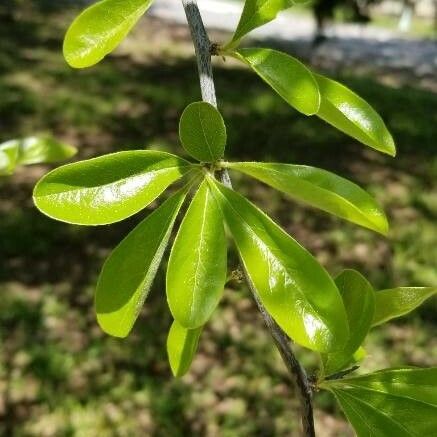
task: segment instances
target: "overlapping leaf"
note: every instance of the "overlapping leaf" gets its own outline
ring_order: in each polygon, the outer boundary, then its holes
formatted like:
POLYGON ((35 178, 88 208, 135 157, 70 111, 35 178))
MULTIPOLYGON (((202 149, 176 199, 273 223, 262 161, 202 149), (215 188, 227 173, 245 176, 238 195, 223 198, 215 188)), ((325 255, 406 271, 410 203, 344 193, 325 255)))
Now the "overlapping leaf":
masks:
POLYGON ((69 65, 75 68, 83 68, 91 66, 97 63, 116 48, 150 6, 153 0, 102 0, 84 10, 74 21, 71 25, 66 34, 63 47, 64 56, 69 65))
POLYGON ((375 312, 373 322, 373 326, 378 325, 392 319, 406 314, 418 307, 426 300, 432 296, 437 294, 437 287, 400 287, 396 288, 377 291, 375 295, 375 312))
POLYGON ((176 321, 174 321, 169 331, 167 342, 167 352, 170 365, 173 375, 177 377, 181 377, 188 371, 190 367, 197 349, 199 339, 202 331, 202 327, 194 329, 187 329, 183 327, 176 321))
POLYGON ((194 197, 182 222, 171 251, 167 272, 167 297, 170 309, 175 320, 186 329, 193 329, 204 325, 207 321, 217 305, 223 291, 227 275, 226 253, 227 249, 221 212, 212 195, 206 181, 204 181, 194 197))
POLYGON ((407 368, 403 369, 389 369, 361 376, 323 382, 322 387, 333 392, 359 437, 381 436, 414 437, 433 436, 437 427, 437 368, 420 369, 416 368, 407 368))
POLYGON ((368 146, 384 153, 394 156, 396 152, 394 141, 384 122, 377 112, 364 100, 348 88, 337 82, 321 75, 314 74, 319 86, 321 98, 320 107, 318 116, 336 128, 347 134, 368 146))
POLYGON ((59 167, 46 175, 39 181, 35 187, 33 195, 36 206, 45 214, 58 220, 80 225, 99 225, 113 223, 124 219, 136 213, 145 207, 157 197, 171 184, 192 168, 188 162, 171 154, 155 151, 136 150, 119 152, 59 167))
POLYGON ((219 203, 228 226, 234 239, 244 266, 265 307, 275 320, 294 341, 316 351, 329 352, 342 347, 348 339, 348 326, 344 307, 339 293, 333 281, 324 269, 309 253, 262 212, 241 195, 210 179, 210 183, 215 197, 219 203))
POLYGON ((224 163, 228 167, 240 171, 258 179, 271 186, 313 206, 363 226, 384 234, 388 232, 388 225, 386 217, 383 211, 372 197, 357 185, 341 177, 327 171, 313 167, 300 165, 242 162, 244 163, 224 163))
POLYGON ((338 371, 343 369, 354 360, 353 355, 359 348, 363 342, 371 326, 375 308, 375 302, 374 291, 370 283, 359 273, 353 270, 345 270, 334 280, 341 294, 346 311, 349 325, 349 338, 342 350, 329 354, 323 356, 323 366, 325 375, 330 375, 338 371))
POLYGON ((213 162, 221 158, 223 155, 226 143, 226 129, 223 118, 218 110, 213 106, 205 102, 194 102, 186 107, 181 117, 179 127, 179 134, 182 144, 187 152, 196 159, 202 162, 213 162))
POLYGON ((318 85, 310 70, 301 62, 289 55, 275 50, 262 48, 244 48, 232 53, 233 56, 247 64, 289 104, 299 111, 307 115, 311 115, 315 114, 319 111, 320 103, 320 95, 318 85))
POLYGON ((95 304, 98 323, 106 333, 118 337, 126 337, 131 330, 149 292, 165 250, 177 215, 186 196, 187 190, 182 189, 166 201, 157 209, 148 216, 131 232, 122 241, 113 251, 104 264, 98 280, 95 298, 95 304))

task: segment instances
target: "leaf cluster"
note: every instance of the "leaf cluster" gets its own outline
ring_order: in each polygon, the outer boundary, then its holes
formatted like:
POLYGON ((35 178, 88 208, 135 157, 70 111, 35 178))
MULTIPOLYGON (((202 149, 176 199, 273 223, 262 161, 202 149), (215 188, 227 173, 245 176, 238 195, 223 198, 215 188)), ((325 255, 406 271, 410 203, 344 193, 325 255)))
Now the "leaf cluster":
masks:
MULTIPOLYGON (((333 393, 359 436, 382 435, 428 435, 436 423, 437 401, 435 388, 437 381, 436 369, 388 369, 361 376, 347 376, 365 356, 364 341, 370 329, 414 309, 437 291, 437 287, 402 287, 378 291, 358 272, 346 269, 334 280, 315 257, 254 204, 220 180, 220 175, 229 169, 257 179, 294 199, 384 235, 388 232, 387 218, 375 199, 352 181, 319 168, 287 163, 228 162, 223 159, 227 138, 225 123, 219 111, 204 101, 188 105, 180 118, 179 139, 190 158, 149 150, 124 151, 66 165, 50 172, 39 181, 34 190, 34 202, 42 212, 58 220, 79 225, 105 225, 125 219, 149 206, 171 185, 179 182, 179 188, 124 238, 108 257, 98 279, 95 302, 98 323, 110 336, 125 337, 131 331, 167 250, 169 254, 166 276, 167 301, 174 320, 168 335, 167 348, 171 368, 175 376, 181 376, 189 370, 203 329, 219 302, 227 281, 227 235, 231 237, 251 285, 263 305, 277 323, 293 341, 319 354, 321 365, 316 387, 333 393), (422 425, 416 427, 415 416, 422 425)), ((290 105, 305 115, 315 115, 368 147, 395 156, 394 141, 382 119, 368 103, 340 83, 314 72, 290 55, 267 48, 239 48, 241 41, 250 31, 274 19, 278 13, 300 1, 284 0, 246 0, 237 29, 228 43, 218 48, 218 54, 232 57, 244 63, 290 105)), ((90 66, 98 62, 119 44, 151 4, 151 0, 103 0, 86 9, 71 25, 64 42, 64 55, 70 65, 77 68, 90 66)))

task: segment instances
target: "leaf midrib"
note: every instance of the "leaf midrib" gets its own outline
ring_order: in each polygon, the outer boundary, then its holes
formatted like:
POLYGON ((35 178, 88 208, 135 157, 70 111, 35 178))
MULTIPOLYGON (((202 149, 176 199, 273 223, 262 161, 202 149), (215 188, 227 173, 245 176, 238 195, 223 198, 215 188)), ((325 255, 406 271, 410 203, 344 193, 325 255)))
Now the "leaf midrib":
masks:
MULTIPOLYGON (((257 234, 244 219, 241 215, 233 206, 221 192, 219 192, 237 216, 241 218, 242 224, 256 236, 257 240, 263 243, 263 246, 267 248, 273 259, 279 262, 286 275, 290 277, 287 271, 283 266, 283 262, 276 257, 271 251, 268 247, 257 234)), ((326 327, 326 321, 319 315, 318 311, 314 308, 313 304, 309 301, 302 289, 296 285, 296 289, 300 294, 317 317, 322 320, 326 327)), ((244 259, 243 262, 244 264, 244 259)), ((270 269, 270 264, 269 267, 270 269)))
POLYGON ((202 223, 200 231, 200 238, 197 253, 197 259, 195 273, 194 277, 193 292, 193 296, 190 307, 190 319, 192 319, 195 311, 195 306, 196 296, 198 293, 198 273, 200 262, 203 243, 204 237, 204 229, 205 227, 208 198, 209 192, 208 187, 204 187, 206 188, 206 192, 203 210, 202 219, 202 223))
MULTIPOLYGON (((150 0, 146 0, 140 6, 135 9, 128 15, 118 14, 112 17, 120 17, 119 24, 112 27, 112 29, 104 33, 102 37, 100 34, 91 34, 94 35, 92 39, 96 39, 100 42, 96 43, 104 50, 107 46, 107 42, 105 43, 108 39, 112 39, 115 35, 119 34, 121 29, 126 21, 128 22, 128 27, 132 27, 133 23, 138 15, 143 15, 139 11, 146 8, 150 2, 150 0)), ((87 48, 79 51, 84 51, 88 53, 93 50, 91 48, 87 48)), ((95 5, 96 10, 97 8, 102 5, 96 4, 95 5)), ((86 46, 89 47, 89 45, 86 46)))
MULTIPOLYGON (((420 403, 436 409, 437 411, 437 405, 435 404, 429 403, 425 401, 414 398, 410 396, 397 394, 385 391, 382 391, 375 388, 370 388, 370 387, 352 384, 347 384, 353 388, 370 392, 388 396, 401 399, 405 399, 420 403)), ((431 385, 421 385, 421 387, 426 387, 435 388, 431 385)), ((337 390, 347 391, 347 388, 340 388, 337 390)), ((407 385, 416 386, 413 384, 404 384, 407 385)), ((354 395, 348 394, 352 397, 354 395)))
MULTIPOLYGON (((186 165, 182 166, 175 166, 149 171, 143 171, 136 173, 124 178, 122 178, 116 181, 110 182, 105 184, 97 185, 89 187, 81 187, 73 189, 67 189, 63 191, 35 196, 37 198, 46 198, 55 197, 64 194, 64 193, 77 192, 100 189, 115 185, 126 180, 144 175, 146 173, 152 173, 153 175, 158 174, 161 172, 165 172, 170 171, 174 169, 185 169, 191 167, 190 165, 186 165)), ((49 182, 50 184, 54 184, 54 182, 49 182)), ((77 187, 78 186, 70 185, 73 187, 77 187)), ((182 177, 183 172, 181 172, 182 177)))
POLYGON ((174 222, 175 216, 179 209, 180 203, 178 203, 177 207, 168 218, 158 238, 155 253, 149 265, 144 274, 144 278, 136 288, 132 298, 122 307, 123 315, 118 325, 120 329, 129 314, 128 307, 132 306, 129 304, 133 302, 134 310, 134 319, 136 319, 144 301, 147 293, 147 289, 153 280, 150 276, 151 271, 156 265, 156 261, 162 251, 163 246, 166 246, 168 241, 167 236, 171 231, 172 225, 174 222), (138 296, 138 291, 140 295, 138 296))
MULTIPOLYGON (((402 424, 398 422, 387 414, 377 409, 371 404, 351 394, 344 391, 342 392, 343 396, 349 396, 349 397, 354 399, 357 403, 361 403, 368 406, 370 409, 374 411, 376 415, 379 415, 387 419, 392 423, 401 428, 405 430, 406 433, 410 435, 419 437, 420 436, 407 428, 402 424)), ((369 429, 373 429, 371 428, 369 427, 369 429)))
MULTIPOLYGON (((368 223, 374 227, 375 223, 369 220, 365 214, 355 205, 349 200, 332 191, 326 189, 318 186, 307 181, 299 178, 293 175, 292 177, 301 183, 306 185, 312 188, 318 189, 323 194, 329 195, 335 198, 343 201, 349 206, 357 213, 368 223)), ((315 204, 305 200, 297 195, 285 192, 290 196, 298 199, 309 204, 314 207, 321 209, 315 205, 315 204)), ((274 172, 272 173, 283 175, 279 170, 269 168, 269 171, 274 172)), ((263 180, 261 181, 267 185, 271 185, 263 180)), ((341 217, 349 221, 351 221, 345 217, 341 217)), ((305 167, 311 168, 310 166, 300 166, 305 167)), ((384 217, 384 215, 379 215, 379 217, 384 217)), ((352 184, 354 182, 347 181, 352 184)), ((230 166, 232 167, 237 168, 234 166, 230 166)), ((256 175, 255 178, 260 179, 256 177, 256 175)))

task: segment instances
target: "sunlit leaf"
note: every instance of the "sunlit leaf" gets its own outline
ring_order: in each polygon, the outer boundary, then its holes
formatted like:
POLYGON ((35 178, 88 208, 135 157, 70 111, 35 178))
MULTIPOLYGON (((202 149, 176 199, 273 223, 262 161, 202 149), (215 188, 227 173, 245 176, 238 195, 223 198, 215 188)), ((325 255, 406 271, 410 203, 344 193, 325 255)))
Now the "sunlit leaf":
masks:
POLYGON ((0 144, 0 176, 11 175, 14 171, 16 167, 19 151, 19 144, 14 140, 10 141, 0 144))
POLYGON ((267 216, 245 198, 211 179, 210 184, 223 212, 225 219, 234 239, 244 266, 260 298, 267 310, 286 333, 296 342, 315 351, 328 352, 342 348, 348 337, 348 326, 344 306, 340 295, 332 279, 312 255, 278 226, 267 216))
POLYGON ((177 215, 186 196, 187 189, 183 189, 172 196, 131 231, 113 251, 107 259, 103 267, 98 280, 95 298, 95 305, 98 323, 105 332, 116 337, 126 337, 132 329, 151 287, 166 247, 177 215))
POLYGON ((437 428, 437 368, 420 369, 416 368, 407 368, 403 369, 388 369, 361 376, 323 382, 321 386, 333 392, 359 437, 368 437, 372 436, 421 437, 434 435, 437 428))
POLYGON ((330 375, 344 368, 354 361, 354 353, 359 349, 365 338, 371 326, 372 321, 375 308, 375 302, 374 291, 370 283, 359 273, 353 270, 345 270, 334 280, 342 296, 347 315, 349 326, 349 338, 346 344, 342 350, 329 354, 323 355, 323 366, 325 375, 330 375))
POLYGON ((68 159, 75 155, 77 151, 75 147, 62 143, 48 136, 33 136, 29 137, 10 140, 4 143, 0 144, 0 174, 11 174, 17 165, 26 165, 44 163, 52 163, 68 159))
POLYGON ((213 162, 221 158, 223 155, 226 143, 226 129, 223 118, 218 110, 213 106, 205 102, 194 102, 186 107, 181 117, 179 127, 179 134, 182 144, 187 152, 196 159, 202 162, 213 162))
POLYGON ((377 291, 375 295, 376 299, 375 304, 375 312, 373 322, 373 326, 381 324, 389 320, 406 314, 417 308, 419 306, 430 297, 437 294, 437 287, 399 287, 397 288, 377 291))
POLYGON ((363 99, 342 84, 321 75, 313 74, 319 85, 321 99, 320 108, 317 115, 324 120, 338 129, 370 147, 387 154, 394 156, 396 152, 394 141, 384 122, 377 112, 363 99))
POLYGON ((116 48, 150 6, 153 0, 102 0, 87 8, 73 21, 66 34, 63 47, 64 56, 69 65, 75 68, 83 68, 91 66, 97 63, 116 48))
POLYGON ((252 30, 265 24, 275 19, 278 13, 283 10, 291 7, 295 3, 302 3, 302 1, 284 0, 245 0, 244 7, 237 28, 230 42, 225 47, 233 47, 237 45, 242 37, 243 37, 252 30))
POLYGON ((275 50, 262 48, 247 48, 240 49, 232 54, 235 57, 248 65, 268 84, 289 104, 299 111, 307 115, 313 115, 319 111, 320 103, 320 95, 317 83, 310 70, 301 62, 289 55, 275 50))
POLYGON ((219 208, 210 191, 208 184, 204 181, 194 197, 182 222, 170 254, 167 272, 167 296, 170 309, 174 318, 184 327, 190 329, 197 328, 204 325, 211 315, 218 303, 223 291, 227 274, 226 253, 227 249, 222 216, 219 208))
POLYGON ((176 321, 174 321, 169 331, 167 342, 167 352, 170 365, 172 372, 175 377, 181 377, 188 371, 190 367, 197 349, 199 338, 202 331, 202 327, 194 329, 187 329, 183 327, 176 321))
POLYGON ((168 153, 154 151, 139 150, 118 152, 87 160, 65 165, 50 172, 41 179, 35 187, 33 195, 35 204, 43 213, 58 220, 76 224, 89 225, 99 225, 113 223, 124 219, 136 213, 145 207, 157 197, 172 183, 178 179, 192 167, 188 162, 168 153))
POLYGON ((313 167, 299 165, 245 162, 241 163, 223 163, 228 167, 240 171, 258 179, 274 188, 284 192, 299 200, 360 225, 384 234, 388 232, 388 225, 386 217, 383 211, 372 196, 355 184, 341 177, 327 171, 313 167))

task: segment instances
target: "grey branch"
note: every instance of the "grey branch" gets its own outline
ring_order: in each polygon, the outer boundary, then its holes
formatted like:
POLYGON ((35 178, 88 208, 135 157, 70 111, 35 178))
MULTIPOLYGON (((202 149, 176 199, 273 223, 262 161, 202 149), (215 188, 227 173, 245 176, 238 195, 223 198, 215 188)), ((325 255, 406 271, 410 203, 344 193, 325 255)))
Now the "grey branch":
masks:
MULTIPOLYGON (((247 272, 243 269, 246 281, 253 295, 257 305, 266 325, 270 332, 285 364, 291 375, 294 384, 296 388, 301 407, 303 433, 305 437, 315 437, 312 401, 312 389, 305 370, 297 359, 291 347, 289 339, 285 333, 272 318, 263 305, 259 298, 247 272)), ((203 21, 196 0, 182 0, 196 53, 201 92, 203 100, 217 107, 217 103, 212 69, 211 60, 211 43, 204 26, 203 21)), ((227 170, 222 170, 220 176, 223 183, 229 187, 233 187, 227 170)))
POLYGON ((201 92, 203 101, 205 101, 216 107, 217 107, 217 103, 212 69, 211 60, 211 43, 205 29, 201 15, 197 5, 196 0, 182 0, 187 19, 189 25, 192 38, 195 49, 199 75, 201 92))

